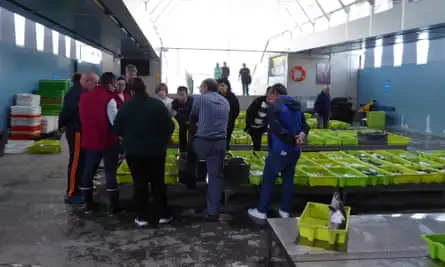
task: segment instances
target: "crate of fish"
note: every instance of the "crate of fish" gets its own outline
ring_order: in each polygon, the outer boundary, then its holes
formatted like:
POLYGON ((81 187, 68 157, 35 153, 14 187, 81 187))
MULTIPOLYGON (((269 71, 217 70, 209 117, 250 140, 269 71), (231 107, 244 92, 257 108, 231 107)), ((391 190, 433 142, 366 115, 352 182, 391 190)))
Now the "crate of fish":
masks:
POLYGON ((410 165, 409 169, 415 172, 420 178, 420 183, 440 183, 444 182, 445 178, 445 173, 436 169, 431 168, 420 165, 410 165))
POLYGON ((359 166, 355 167, 355 169, 368 177, 368 185, 370 186, 383 185, 389 185, 393 183, 393 175, 389 172, 370 165, 366 165, 364 166, 359 166))
POLYGON ((355 169, 344 167, 332 167, 328 169, 331 172, 339 178, 339 186, 342 187, 366 187, 367 185, 373 183, 368 181, 370 178, 359 171, 355 169))
POLYGON ((393 176, 393 183, 396 184, 419 184, 421 181, 421 175, 420 175, 414 171, 397 164, 392 164, 390 165, 382 165, 378 167, 378 168, 388 172, 392 174, 393 176))
POLYGON ((326 204, 310 202, 308 202, 300 218, 298 228, 299 226, 299 236, 308 240, 312 242, 316 240, 327 242, 331 245, 338 244, 342 244, 346 243, 347 239, 347 234, 349 229, 349 225, 351 209, 350 207, 344 207, 346 220, 344 229, 332 229, 329 227, 330 223, 330 206, 326 204))
POLYGON ((304 172, 309 178, 309 185, 313 187, 319 186, 336 187, 338 186, 338 182, 339 178, 334 174, 327 169, 322 167, 312 167, 306 166, 308 167, 301 167, 302 172, 304 172))

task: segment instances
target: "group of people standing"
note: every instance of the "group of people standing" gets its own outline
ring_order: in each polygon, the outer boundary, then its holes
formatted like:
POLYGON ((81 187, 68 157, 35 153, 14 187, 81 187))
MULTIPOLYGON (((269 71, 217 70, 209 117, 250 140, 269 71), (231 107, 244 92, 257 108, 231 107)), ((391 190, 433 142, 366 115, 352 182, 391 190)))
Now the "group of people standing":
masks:
MULTIPOLYGON (((72 88, 65 97, 64 104, 59 120, 60 131, 65 132, 70 152, 68 171, 68 184, 65 199, 66 204, 84 204, 84 210, 86 214, 96 211, 98 207, 93 197, 93 179, 99 164, 103 160, 106 184, 109 200, 109 214, 114 215, 121 212, 116 174, 120 155, 124 154, 132 175, 137 212, 134 222, 140 226, 170 222, 171 218, 168 209, 164 173, 166 152, 174 129, 173 117, 179 122, 180 150, 188 155, 187 179, 191 188, 196 180, 196 160, 206 161, 208 182, 207 203, 207 218, 212 221, 218 220, 223 182, 224 161, 229 147, 231 135, 240 109, 238 100, 231 91, 230 82, 226 79, 205 79, 200 86, 201 95, 192 97, 188 95, 188 89, 182 86, 178 87, 176 99, 168 98, 168 86, 160 83, 155 90, 156 97, 150 96, 142 79, 138 77, 136 67, 129 65, 126 69, 126 77, 118 78, 111 72, 103 73, 99 78, 95 73, 74 74, 72 88), (153 193, 154 204, 149 206, 149 192, 153 193)), ((293 178, 296 164, 300 154, 299 145, 303 143, 309 130, 299 104, 294 98, 287 96, 286 88, 280 83, 269 88, 266 96, 262 97, 248 112, 248 131, 252 134, 267 131, 269 136, 269 153, 266 159, 260 201, 257 208, 249 210, 250 215, 259 218, 265 218, 276 178, 281 173, 283 177, 283 199, 280 211, 282 217, 288 216, 290 211, 293 178)))
MULTIPOLYGON (((249 94, 249 87, 252 82, 252 78, 250 69, 247 67, 245 63, 244 64, 243 62, 242 67, 239 71, 238 79, 241 81, 242 88, 242 92, 244 96, 248 96, 249 94)), ((228 81, 229 79, 230 73, 230 69, 227 64, 228 63, 224 62, 222 68, 219 63, 216 63, 214 70, 214 79, 217 80, 223 79, 228 81)))

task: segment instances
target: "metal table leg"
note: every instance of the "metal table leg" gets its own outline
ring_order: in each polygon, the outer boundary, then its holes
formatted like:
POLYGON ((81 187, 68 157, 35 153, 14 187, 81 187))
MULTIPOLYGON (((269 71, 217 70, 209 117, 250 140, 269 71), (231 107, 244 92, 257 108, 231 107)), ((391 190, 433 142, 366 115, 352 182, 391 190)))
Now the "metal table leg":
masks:
POLYGON ((272 267, 273 265, 272 259, 273 255, 273 230, 269 228, 267 231, 267 249, 266 266, 268 267, 272 267))

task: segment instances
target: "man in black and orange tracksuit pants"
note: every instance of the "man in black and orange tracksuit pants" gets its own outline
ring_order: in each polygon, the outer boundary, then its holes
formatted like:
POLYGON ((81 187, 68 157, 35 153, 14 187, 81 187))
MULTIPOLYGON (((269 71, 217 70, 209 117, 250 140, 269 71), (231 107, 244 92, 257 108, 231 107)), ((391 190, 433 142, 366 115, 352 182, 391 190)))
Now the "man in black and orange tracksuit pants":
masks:
POLYGON ((81 147, 81 125, 79 115, 79 103, 81 94, 87 90, 82 88, 80 81, 81 79, 81 74, 75 73, 72 78, 73 85, 68 93, 65 95, 62 109, 59 115, 59 128, 65 132, 66 137, 69 148, 69 160, 67 174, 68 179, 66 192, 64 199, 65 203, 77 205, 83 204, 84 201, 79 188, 84 169, 84 162, 85 155, 84 151, 81 147))

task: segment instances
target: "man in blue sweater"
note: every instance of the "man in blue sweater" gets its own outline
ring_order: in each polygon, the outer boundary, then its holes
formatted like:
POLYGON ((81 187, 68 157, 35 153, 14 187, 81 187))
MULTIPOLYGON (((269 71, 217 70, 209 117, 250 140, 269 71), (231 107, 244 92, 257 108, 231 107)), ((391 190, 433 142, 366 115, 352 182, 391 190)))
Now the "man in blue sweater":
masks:
POLYGON ((283 181, 282 188, 282 196, 279 214, 282 218, 289 218, 292 207, 293 184, 296 165, 301 153, 301 145, 305 143, 306 137, 309 132, 309 127, 306 122, 304 115, 300 108, 300 103, 292 97, 287 95, 287 91, 284 85, 280 84, 275 84, 271 88, 267 97, 269 105, 267 117, 268 129, 269 151, 265 161, 265 166, 263 172, 260 200, 257 208, 248 210, 249 215, 258 219, 266 219, 269 206, 277 177, 281 173, 283 181))
POLYGON ((331 100, 329 92, 330 90, 329 86, 325 86, 318 96, 317 97, 314 105, 314 109, 317 116, 317 128, 327 129, 329 125, 329 120, 331 112, 331 100))

